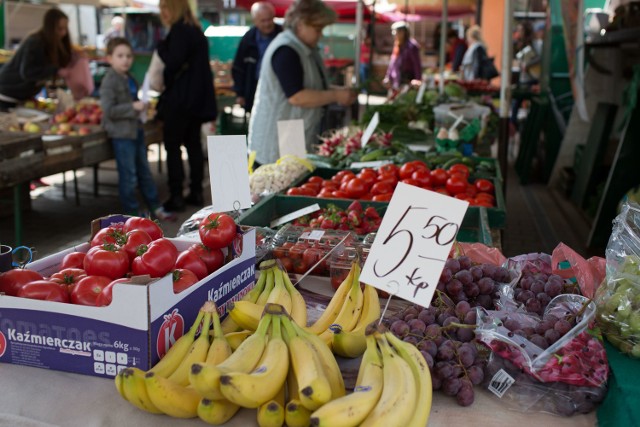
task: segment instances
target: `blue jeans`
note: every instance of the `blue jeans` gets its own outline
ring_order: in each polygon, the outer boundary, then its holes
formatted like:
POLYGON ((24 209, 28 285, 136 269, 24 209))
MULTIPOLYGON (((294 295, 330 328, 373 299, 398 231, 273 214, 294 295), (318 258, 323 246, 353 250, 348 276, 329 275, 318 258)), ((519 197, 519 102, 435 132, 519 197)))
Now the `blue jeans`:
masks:
POLYGON ((144 132, 139 128, 136 140, 119 138, 113 138, 112 143, 114 150, 119 176, 119 195, 125 214, 139 214, 139 206, 136 193, 138 187, 150 210, 153 210, 160 206, 157 189, 151 173, 148 161, 146 145, 144 139, 144 132))

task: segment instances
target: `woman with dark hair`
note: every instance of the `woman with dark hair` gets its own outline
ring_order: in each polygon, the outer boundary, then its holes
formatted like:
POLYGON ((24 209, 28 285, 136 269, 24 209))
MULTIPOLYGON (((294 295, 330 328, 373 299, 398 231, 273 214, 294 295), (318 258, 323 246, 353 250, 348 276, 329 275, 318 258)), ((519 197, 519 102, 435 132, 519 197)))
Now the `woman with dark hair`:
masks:
POLYGON ((42 28, 28 36, 22 43, 11 60, 0 69, 0 111, 4 111, 17 105, 17 103, 34 97, 42 88, 47 80, 55 78, 59 72, 70 64, 72 56, 72 50, 68 28, 68 16, 56 8, 47 11, 44 17, 42 28))
POLYGON ((282 120, 303 119, 304 123, 305 140, 307 151, 311 151, 314 143, 318 141, 317 137, 321 132, 321 124, 324 114, 324 107, 332 103, 348 106, 355 101, 356 95, 353 90, 329 87, 326 69, 317 47, 324 27, 336 21, 336 13, 320 0, 298 0, 291 5, 285 16, 284 30, 271 42, 264 55, 254 104, 249 125, 249 148, 256 152, 256 161, 260 164, 273 163, 280 157, 278 145, 277 121, 282 120))
POLYGON ((388 68, 383 83, 387 86, 397 90, 402 84, 409 84, 413 80, 421 80, 422 72, 420 54, 420 48, 416 40, 411 38, 408 23, 401 21, 394 23, 391 27, 394 38, 394 44, 388 68))
POLYGON ((160 98, 158 109, 158 118, 164 122, 163 133, 167 158, 168 182, 171 197, 164 204, 165 210, 173 212, 184 211, 187 204, 201 207, 204 203, 203 195, 204 159, 201 142, 201 124, 217 119, 217 109, 213 79, 209 61, 208 44, 199 22, 191 10, 187 0, 160 0, 160 13, 163 23, 171 28, 168 34, 158 46, 157 51, 165 66, 163 74, 165 89, 160 98), (187 149, 190 173, 190 193, 183 198, 183 185, 185 177, 181 151, 182 144, 187 149))

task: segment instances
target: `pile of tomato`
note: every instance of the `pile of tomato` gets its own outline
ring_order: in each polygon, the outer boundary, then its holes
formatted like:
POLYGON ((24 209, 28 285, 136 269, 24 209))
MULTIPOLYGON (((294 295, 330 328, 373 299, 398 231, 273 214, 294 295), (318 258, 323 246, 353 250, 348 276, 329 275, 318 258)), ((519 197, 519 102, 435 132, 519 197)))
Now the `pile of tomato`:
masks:
POLYGON ((299 187, 290 188, 286 194, 326 198, 339 198, 380 201, 385 202, 390 200, 397 184, 401 182, 441 193, 453 197, 467 201, 473 206, 496 207, 494 185, 490 180, 482 179, 469 180, 470 171, 466 165, 460 163, 452 166, 447 170, 440 168, 430 170, 424 162, 417 160, 399 166, 392 164, 383 165, 377 169, 362 169, 359 173, 349 170, 343 170, 326 180, 318 176, 312 176, 303 184, 299 187))
POLYGON ((174 292, 178 294, 220 268, 226 262, 222 249, 230 244, 236 236, 236 226, 234 220, 226 214, 211 214, 201 222, 199 231, 202 242, 191 245, 187 250, 180 252, 172 242, 163 236, 163 231, 157 223, 147 218, 131 217, 126 222, 113 224, 98 231, 92 239, 88 252, 70 252, 63 258, 60 270, 48 278, 35 271, 26 269, 16 269, 0 274, 0 292, 10 296, 94 306, 105 306, 111 304, 113 285, 120 283, 129 283, 132 276, 147 276, 158 279, 172 273, 174 292))

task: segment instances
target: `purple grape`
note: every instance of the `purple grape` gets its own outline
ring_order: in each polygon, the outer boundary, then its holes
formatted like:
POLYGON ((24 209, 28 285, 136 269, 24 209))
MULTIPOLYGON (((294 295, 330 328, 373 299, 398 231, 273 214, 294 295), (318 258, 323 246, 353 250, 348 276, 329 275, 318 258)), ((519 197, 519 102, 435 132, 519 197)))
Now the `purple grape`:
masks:
POLYGON ((429 353, 431 356, 435 358, 437 354, 438 348, 434 341, 428 340, 423 340, 418 344, 417 348, 421 351, 429 353))
POLYGON ((479 287, 474 283, 473 282, 467 285, 463 285, 463 288, 464 292, 468 298, 472 298, 478 296, 480 293, 479 287))
POLYGON ((518 336, 526 337, 526 334, 524 330, 520 329, 517 329, 513 331, 514 335, 520 335, 518 336))
POLYGON ((561 293, 563 289, 562 284, 558 284, 557 282, 550 282, 550 281, 545 284, 544 292, 550 297, 553 298, 557 296, 561 293))
POLYGON ((540 335, 544 335, 544 333, 548 330, 553 328, 554 324, 555 323, 548 320, 543 320, 537 324, 535 328, 535 332, 540 335))
POLYGON ((514 319, 508 318, 503 323, 504 327, 511 331, 513 331, 521 329, 521 325, 518 321, 514 319))
POLYGON ((533 278, 530 276, 525 276, 519 281, 519 285, 521 289, 525 290, 529 290, 533 282, 533 278))
POLYGON ((545 284, 546 283, 540 280, 535 280, 531 286, 529 290, 531 290, 534 294, 538 294, 539 293, 544 292, 545 284))
POLYGON ((467 376, 473 385, 477 385, 481 384, 484 379, 484 374, 483 370, 480 366, 475 365, 471 366, 467 369, 467 376))
POLYGON ((544 334, 544 336, 549 345, 551 345, 555 343, 560 337, 560 333, 558 332, 554 329, 548 329, 544 334))
POLYGON ((459 391, 461 387, 461 383, 460 379, 456 378, 449 378, 444 380, 442 386, 442 390, 446 395, 451 396, 455 396, 459 391))
POLYGON ((442 292, 446 292, 446 287, 445 282, 441 281, 439 281, 436 287, 436 290, 442 292))
POLYGON ((409 327, 412 331, 417 330, 417 334, 421 336, 425 334, 424 333, 426 329, 426 323, 421 320, 416 318, 412 320, 407 323, 409 327))
POLYGON ((461 256, 457 258, 460 265, 460 269, 463 270, 461 269, 467 270, 471 268, 473 264, 470 258, 466 256, 461 256))
MULTIPOLYGON (((473 365, 475 359, 475 355, 472 350, 469 349, 469 346, 463 345, 457 350, 459 360, 465 368, 473 365)), ((467 328, 462 330, 468 330, 467 328)))
POLYGON ((523 290, 517 295, 516 300, 517 301, 524 304, 528 299, 536 297, 534 293, 528 290, 523 290))
POLYGON ((542 272, 539 272, 533 275, 533 276, 535 280, 539 280, 546 283, 549 277, 548 275, 542 272))
POLYGON ((431 324, 426 327, 424 335, 426 339, 430 340, 434 340, 439 337, 441 337, 441 328, 439 325, 435 324, 431 324))
POLYGON ((454 295, 452 295, 452 299, 456 304, 462 301, 468 301, 468 298, 465 292, 463 291, 460 292, 454 295))
POLYGON ((502 267, 498 267, 492 278, 497 282, 502 283, 508 283, 511 281, 511 277, 509 272, 506 268, 502 267))
POLYGON ((497 269, 498 268, 494 265, 490 264, 481 264, 481 267, 483 271, 483 276, 486 277, 493 277, 497 269))
POLYGON ((416 318, 420 311, 416 306, 412 306, 408 308, 404 311, 405 316, 406 315, 411 314, 416 316, 416 318))
POLYGON ((459 280, 463 285, 472 283, 474 279, 472 275, 469 270, 461 270, 454 275, 455 279, 459 280))
POLYGON ((417 318, 417 315, 414 313, 409 313, 405 314, 403 319, 404 319, 405 322, 408 322, 412 320, 417 318))
POLYGON ((548 343, 546 339, 542 336, 537 334, 535 334, 528 338, 530 342, 539 347, 543 349, 545 349, 548 347, 548 343))
POLYGON ((542 306, 540 302, 536 297, 533 297, 526 300, 525 305, 527 311, 534 313, 542 314, 542 306))
POLYGON ((435 322, 435 316, 429 310, 425 309, 419 313, 418 318, 420 320, 426 324, 424 325, 429 325, 435 322))
POLYGON ((528 337, 535 334, 535 328, 531 327, 523 327, 522 330, 526 337, 528 337))
POLYGON ((479 280, 478 280, 477 284, 481 295, 488 295, 492 294, 495 290, 495 284, 494 280, 489 277, 484 277, 479 280))
POLYGON ((453 274, 457 273, 460 269, 460 264, 458 260, 454 258, 449 258, 445 263, 445 268, 449 270, 453 274))
POLYGON ((494 308, 493 300, 491 296, 489 295, 480 295, 475 298, 476 306, 480 306, 488 310, 490 310, 494 308))
POLYGON ((444 380, 450 377, 452 373, 452 366, 448 362, 442 361, 438 361, 434 366, 434 371, 436 375, 436 376, 442 380, 444 380))
POLYGON ((471 308, 470 304, 466 301, 461 301, 456 304, 455 311, 456 315, 461 319, 463 319, 466 315, 471 309, 471 308))
POLYGON ((543 309, 548 305, 551 300, 551 297, 547 294, 545 292, 541 292, 536 295, 536 297, 540 302, 543 308, 543 309))
POLYGON ((473 325, 477 324, 476 323, 477 318, 477 314, 476 310, 472 310, 468 311, 464 318, 464 324, 473 325))
POLYGON ((562 337, 572 329, 572 327, 571 323, 564 319, 560 319, 555 323, 554 328, 562 337))
POLYGON ((447 361, 453 359, 455 355, 455 346, 451 340, 446 340, 439 346, 437 354, 437 359, 441 361, 447 361))
POLYGON ((434 375, 433 374, 431 379, 432 383, 432 389, 435 391, 440 390, 442 385, 442 381, 438 376, 434 375))
POLYGON ((462 376, 463 372, 463 368, 457 363, 454 362, 456 361, 452 361, 452 371, 451 377, 456 378, 458 378, 462 376))
POLYGON ((474 280, 477 281, 483 278, 483 272, 481 267, 479 266, 472 266, 469 270, 474 280))
POLYGON ((475 338, 475 334, 474 329, 468 328, 459 328, 456 333, 456 335, 459 341, 464 342, 469 342, 471 341, 475 338))
POLYGON ((458 279, 454 278, 445 285, 446 290, 449 295, 453 295, 457 294, 463 290, 463 286, 461 282, 458 279))
POLYGON ((454 316, 453 316, 446 318, 444 322, 443 321, 443 326, 446 327, 450 325, 452 323, 458 323, 459 321, 458 317, 454 316))
POLYGON ((418 344, 418 338, 414 336, 410 335, 408 335, 404 337, 403 340, 404 341, 411 344, 415 346, 418 344))
POLYGON ((459 405, 464 407, 469 406, 474 402, 474 394, 473 387, 470 383, 466 384, 468 383, 463 382, 456 396, 456 400, 459 405))
POLYGON ((450 269, 445 267, 442 271, 441 275, 439 280, 445 283, 449 282, 453 276, 453 274, 450 269))
POLYGON ((391 325, 390 329, 393 334, 401 338, 409 334, 410 330, 410 329, 406 322, 405 322, 401 320, 394 321, 391 325))

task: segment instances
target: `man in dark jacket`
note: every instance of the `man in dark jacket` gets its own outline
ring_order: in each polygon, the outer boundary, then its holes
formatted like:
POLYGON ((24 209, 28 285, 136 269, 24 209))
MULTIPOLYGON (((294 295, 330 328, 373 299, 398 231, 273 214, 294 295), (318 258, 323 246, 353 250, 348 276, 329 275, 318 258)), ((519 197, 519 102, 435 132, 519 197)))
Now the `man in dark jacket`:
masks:
POLYGON ((244 108, 246 112, 250 112, 252 107, 260 70, 261 60, 270 42, 282 31, 282 27, 274 23, 275 10, 273 5, 268 2, 257 2, 252 5, 251 14, 254 25, 243 37, 240 43, 234 59, 232 73, 236 95, 236 102, 244 108))

